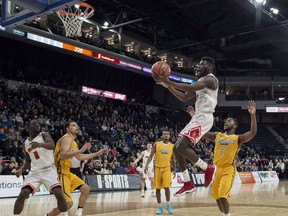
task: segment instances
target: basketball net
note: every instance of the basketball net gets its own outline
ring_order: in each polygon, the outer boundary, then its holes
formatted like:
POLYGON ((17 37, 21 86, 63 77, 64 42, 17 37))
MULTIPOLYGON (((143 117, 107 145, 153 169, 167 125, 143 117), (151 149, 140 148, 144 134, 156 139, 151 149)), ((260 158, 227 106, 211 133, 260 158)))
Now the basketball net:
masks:
POLYGON ((57 14, 62 21, 65 29, 65 33, 66 37, 81 37, 82 35, 81 27, 84 20, 85 19, 89 18, 93 15, 95 10, 92 6, 88 4, 83 2, 82 2, 77 3, 77 4, 62 10, 58 11, 57 14))

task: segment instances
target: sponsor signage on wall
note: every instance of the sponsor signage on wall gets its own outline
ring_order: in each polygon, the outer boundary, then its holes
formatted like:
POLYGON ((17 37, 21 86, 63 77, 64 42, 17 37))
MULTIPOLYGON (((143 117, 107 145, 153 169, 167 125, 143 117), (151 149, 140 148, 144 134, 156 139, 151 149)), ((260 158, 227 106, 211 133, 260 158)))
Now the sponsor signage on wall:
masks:
POLYGON ((278 107, 266 107, 266 112, 269 113, 288 113, 288 107, 280 107, 276 106, 278 107))
POLYGON ((126 101, 127 97, 127 95, 122 94, 114 92, 103 90, 101 90, 84 86, 82 86, 82 93, 83 93, 96 96, 108 98, 113 99, 119 100, 126 101))
POLYGON ((261 180, 258 172, 252 172, 252 174, 255 180, 255 183, 261 183, 261 180))
POLYGON ((106 191, 127 190, 136 190, 140 189, 140 187, 141 179, 139 174, 129 174, 125 175, 90 175, 86 176, 86 182, 90 187, 92 192, 93 191, 106 191))
POLYGON ((242 183, 244 184, 247 183, 255 183, 255 180, 252 173, 250 172, 238 172, 240 178, 242 183))
POLYGON ((277 173, 274 171, 258 171, 258 173, 260 177, 262 182, 278 182, 279 180, 277 173))
POLYGON ((1 175, 0 178, 0 197, 13 197, 18 196, 19 193, 21 189, 23 182, 23 178, 17 178, 17 177, 13 175, 14 176, 6 175, 1 175))
MULTIPOLYGON (((17 197, 19 194, 20 193, 23 182, 23 178, 21 177, 18 178, 14 175, 0 175, 0 198, 3 197, 17 197)), ((39 189, 34 195, 38 195, 49 194, 49 192, 46 187, 42 184, 39 189)))

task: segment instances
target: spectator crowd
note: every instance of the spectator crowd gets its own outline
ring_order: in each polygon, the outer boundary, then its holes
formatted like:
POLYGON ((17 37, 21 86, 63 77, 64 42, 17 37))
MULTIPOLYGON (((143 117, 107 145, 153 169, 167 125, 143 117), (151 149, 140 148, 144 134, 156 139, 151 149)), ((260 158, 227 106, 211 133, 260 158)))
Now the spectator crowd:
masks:
MULTIPOLYGON (((154 142, 161 138, 162 131, 166 130, 170 131, 171 137, 171 142, 175 143, 180 129, 184 126, 187 121, 180 121, 179 113, 157 106, 150 101, 140 98, 133 99, 125 103, 118 101, 96 97, 89 96, 73 91, 69 91, 46 87, 39 85, 33 85, 25 83, 14 89, 9 89, 6 87, 2 87, 0 95, 0 146, 1 154, 0 175, 13 175, 18 167, 23 163, 24 157, 22 144, 28 136, 28 134, 25 128, 29 120, 34 119, 38 120, 43 131, 49 132, 56 142, 64 133, 64 124, 69 120, 74 120, 81 126, 77 141, 80 147, 86 142, 92 143, 91 153, 103 148, 110 149, 109 153, 107 154, 82 163, 80 169, 82 174, 88 175, 97 174, 122 174, 126 173, 133 174, 139 171, 132 163, 146 147, 147 142, 154 142)), ((267 158, 266 155, 261 154, 261 149, 256 150, 249 145, 243 145, 238 155, 237 170, 242 172, 251 171, 276 170, 280 178, 287 178, 288 159, 285 157, 267 158)), ((213 143, 206 142, 206 140, 201 140, 194 148, 195 152, 209 163, 213 162, 213 143)), ((199 172, 198 168, 189 163, 187 168, 192 172, 199 172)))

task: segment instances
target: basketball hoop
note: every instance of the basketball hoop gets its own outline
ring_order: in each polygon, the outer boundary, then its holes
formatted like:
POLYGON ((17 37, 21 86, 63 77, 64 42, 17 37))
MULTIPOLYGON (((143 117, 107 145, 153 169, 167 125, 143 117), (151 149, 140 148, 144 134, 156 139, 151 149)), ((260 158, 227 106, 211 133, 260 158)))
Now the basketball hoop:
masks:
POLYGON ((75 5, 73 5, 57 12, 57 14, 62 21, 66 32, 65 33, 66 37, 78 37, 82 36, 82 34, 81 27, 84 20, 85 19, 89 18, 93 15, 95 10, 92 6, 88 4, 83 2, 80 2, 75 5))

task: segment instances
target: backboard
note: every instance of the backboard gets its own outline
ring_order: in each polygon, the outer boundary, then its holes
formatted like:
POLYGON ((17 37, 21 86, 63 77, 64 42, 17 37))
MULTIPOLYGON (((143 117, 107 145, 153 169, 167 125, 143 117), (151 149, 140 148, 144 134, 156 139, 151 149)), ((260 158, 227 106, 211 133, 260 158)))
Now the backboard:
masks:
POLYGON ((0 21, 0 25, 4 27, 14 27, 35 19, 39 17, 43 17, 70 6, 86 0, 0 0, 0 4, 2 2, 1 10, 0 12, 1 16, 0 21))

